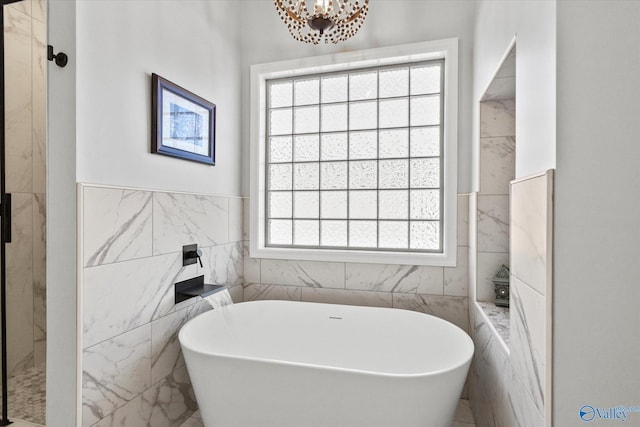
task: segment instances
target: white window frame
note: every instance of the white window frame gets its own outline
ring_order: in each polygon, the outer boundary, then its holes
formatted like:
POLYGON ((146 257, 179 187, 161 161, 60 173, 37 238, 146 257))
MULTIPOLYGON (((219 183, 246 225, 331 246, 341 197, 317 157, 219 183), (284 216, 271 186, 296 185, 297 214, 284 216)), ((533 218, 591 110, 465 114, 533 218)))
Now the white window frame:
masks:
POLYGON ((457 180, 458 38, 448 39, 299 59, 251 66, 250 119, 250 256, 254 258, 267 258, 297 260, 420 265, 443 266, 455 266, 457 238, 457 180), (265 210, 266 124, 266 81, 271 79, 348 70, 369 67, 375 67, 430 60, 444 59, 444 69, 443 184, 443 225, 441 253, 408 252, 387 251, 378 249, 372 251, 344 249, 275 248, 265 246, 266 214, 265 210))

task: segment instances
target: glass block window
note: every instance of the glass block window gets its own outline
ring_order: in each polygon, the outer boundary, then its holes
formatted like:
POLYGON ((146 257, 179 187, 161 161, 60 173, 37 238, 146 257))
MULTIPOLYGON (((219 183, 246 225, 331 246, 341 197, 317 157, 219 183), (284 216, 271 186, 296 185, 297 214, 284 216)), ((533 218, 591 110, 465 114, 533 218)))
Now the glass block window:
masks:
POLYGON ((280 79, 267 80, 266 145, 266 246, 323 249, 342 249, 423 252, 442 252, 443 208, 443 60, 423 62, 280 79))

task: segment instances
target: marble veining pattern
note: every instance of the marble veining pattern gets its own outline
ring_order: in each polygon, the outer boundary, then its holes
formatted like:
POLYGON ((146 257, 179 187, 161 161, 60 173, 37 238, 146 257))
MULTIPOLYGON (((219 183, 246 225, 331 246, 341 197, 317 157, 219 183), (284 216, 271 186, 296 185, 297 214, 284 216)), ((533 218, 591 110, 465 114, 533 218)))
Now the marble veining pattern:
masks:
POLYGON ((157 384, 154 385, 132 400, 93 425, 97 427, 138 426, 168 427, 179 426, 185 421, 197 410, 197 406, 186 368, 185 366, 178 369, 171 375, 157 384))
POLYGON ((510 343, 510 311, 509 307, 496 306, 493 302, 477 302, 477 303, 483 311, 506 345, 510 343))
POLYGON ((181 327, 188 321, 199 314, 211 309, 207 302, 200 301, 191 306, 175 312, 156 320, 151 323, 151 384, 154 384, 171 374, 174 370, 185 364, 178 339, 178 333, 181 327))
POLYGON ((515 100, 502 100, 500 101, 489 101, 480 103, 480 138, 490 137, 515 136, 515 100))
POLYGON ((37 365, 46 361, 46 357, 46 198, 45 194, 34 194, 33 203, 33 302, 34 324, 34 363, 37 365))
POLYGON ((39 20, 35 13, 36 9, 44 14, 44 10, 39 9, 36 4, 42 5, 43 1, 33 1, 33 9, 34 13, 32 21, 32 161, 32 184, 34 193, 46 193, 46 108, 47 104, 46 99, 47 94, 46 85, 46 68, 47 64, 46 51, 47 40, 46 29, 46 25, 44 19, 39 20))
POLYGON ((31 53, 32 39, 30 5, 11 5, 5 9, 4 21, 5 47, 5 117, 6 156, 5 183, 7 192, 12 194, 12 242, 6 245, 7 311, 8 371, 10 375, 34 366, 34 323, 33 248, 33 185, 32 172, 33 168, 32 155, 32 57, 31 53))
POLYGON ((44 0, 28 0, 8 5, 4 8, 5 100, 5 153, 6 157, 5 182, 7 192, 12 193, 13 241, 7 245, 7 311, 8 371, 14 380, 23 379, 29 383, 28 387, 13 389, 12 393, 19 393, 18 403, 10 394, 10 414, 31 421, 44 423, 44 394, 34 393, 41 384, 44 392, 44 378, 33 374, 34 369, 41 371, 46 358, 46 244, 45 215, 46 99, 46 28, 44 14, 44 0), (34 391, 33 399, 23 392, 28 389, 34 391))
MULTIPOLYGON (((176 336, 177 329, 189 319, 207 308, 201 302, 189 300, 176 306, 173 302, 173 283, 204 273, 207 281, 227 283, 235 301, 265 299, 281 299, 404 308, 434 314, 469 330, 467 296, 444 296, 445 280, 451 293, 463 293, 466 286, 463 279, 468 268, 461 260, 457 267, 421 267, 413 272, 411 266, 403 266, 390 277, 410 273, 393 284, 382 283, 376 292, 376 278, 366 272, 372 265, 354 266, 348 279, 347 264, 319 262, 249 259, 247 242, 229 242, 233 236, 231 215, 241 214, 230 199, 190 195, 151 192, 153 204, 152 225, 152 256, 83 268, 83 348, 105 346, 141 329, 150 327, 149 374, 147 390, 135 392, 110 412, 105 408, 93 425, 102 426, 129 425, 180 425, 196 408, 176 336), (195 236, 203 252, 203 269, 196 264, 185 268, 181 264, 180 245, 195 236), (216 204, 227 217, 221 219, 224 233, 200 222, 215 209, 216 204), (353 283, 356 289, 347 289, 347 283, 353 283), (210 239, 216 232, 222 239, 210 239), (248 278, 258 279, 253 284, 248 278), (186 228, 179 227, 180 220, 186 228)), ((382 271, 394 272, 393 267, 376 265, 382 271)), ((117 350, 110 350, 111 355, 104 357, 117 358, 117 350)), ((109 384, 109 375, 103 372, 105 384, 109 384)), ((460 206, 468 207, 463 201, 460 206)))
POLYGON ((512 274, 542 294, 546 294, 549 251, 548 247, 550 243, 548 239, 550 225, 548 200, 551 190, 550 178, 545 174, 537 177, 517 182, 512 184, 511 209, 512 213, 511 228, 512 274))
POLYGON ((33 273, 33 194, 15 193, 12 196, 12 241, 6 244, 6 276, 7 280, 6 297, 8 302, 7 307, 7 359, 9 376, 34 365, 34 298, 33 273))
POLYGON ((478 195, 478 222, 477 226, 478 240, 478 251, 483 252, 509 252, 509 196, 505 195, 478 195))
POLYGON ((535 403, 531 398, 525 386, 523 386, 518 377, 514 375, 510 379, 508 391, 508 400, 511 411, 510 417, 515 420, 513 425, 517 425, 525 427, 544 427, 544 417, 535 403))
POLYGON ((84 267, 93 266, 151 256, 152 232, 151 216, 152 212, 152 192, 93 187, 85 187, 83 196, 84 200, 84 267))
MULTIPOLYGON (((469 376, 471 401, 477 425, 491 427, 498 425, 540 427, 544 425, 544 348, 545 312, 544 299, 527 285, 521 284, 512 275, 511 284, 511 304, 509 319, 499 315, 489 302, 477 303, 485 309, 483 314, 475 304, 471 304, 472 334, 476 347, 476 351, 469 376)), ((507 206, 508 196, 477 194, 477 252, 470 253, 470 262, 477 264, 476 289, 478 300, 490 301, 494 298, 492 278, 501 264, 509 265, 510 255, 513 274, 514 264, 523 263, 526 269, 539 257, 534 251, 520 250, 522 237, 518 233, 546 237, 547 230, 543 227, 532 228, 528 216, 535 215, 535 208, 525 207, 523 212, 521 206, 534 203, 537 198, 524 192, 514 197, 512 185, 512 198, 525 201, 514 208, 514 200, 507 206), (521 212, 513 211, 521 208, 521 212)), ((490 177, 489 187, 481 187, 483 191, 502 192, 507 180, 507 172, 490 177)), ((542 269, 542 276, 546 277, 547 271, 542 269)), ((505 138, 494 138, 491 142, 505 138)), ((476 267, 471 267, 472 271, 476 273, 476 267)))
POLYGON ((203 271, 206 283, 224 284, 229 287, 242 284, 244 276, 243 265, 243 252, 242 242, 234 242, 228 244, 202 248, 203 271))
POLYGON ((229 198, 186 194, 153 192, 153 255, 164 254, 183 250, 181 246, 197 242, 200 247, 207 247, 227 243, 229 239, 229 198))
POLYGON ((443 267, 429 267, 400 265, 346 263, 346 288, 356 290, 367 290, 389 292, 425 293, 439 295, 443 295, 443 267))
POLYGON ((544 402, 546 342, 546 331, 545 298, 527 285, 512 277, 510 288, 512 297, 511 322, 511 328, 513 337, 511 349, 511 360, 515 373, 532 398, 538 410, 544 413, 544 402))
POLYGON ((5 79, 7 83, 5 87, 5 125, 6 145, 5 149, 6 161, 5 171, 6 181, 6 192, 11 193, 33 193, 33 183, 32 107, 32 35, 30 9, 24 11, 14 8, 6 8, 5 13, 5 79))
POLYGON ((199 411, 196 411, 192 416, 183 423, 180 427, 204 427, 204 423, 201 416, 199 411))
POLYGON ((515 136, 504 136, 503 137, 485 138, 480 138, 480 190, 482 194, 509 195, 509 182, 515 178, 515 136))
POLYGON ((150 385, 151 359, 151 325, 147 324, 133 330, 84 350, 83 355, 83 425, 87 426, 93 424, 146 390, 150 385))
POLYGON ((469 388, 470 400, 476 425, 480 427, 509 426, 519 424, 513 424, 514 420, 509 405, 506 378, 511 376, 510 372, 511 367, 506 349, 498 341, 497 337, 491 330, 490 326, 472 304, 472 332, 475 345, 475 350, 469 376, 469 388))
POLYGON ((531 396, 519 379, 514 370, 509 353, 483 315, 472 304, 471 313, 473 326, 472 331, 475 347, 474 357, 469 375, 469 388, 470 400, 476 425, 480 427, 513 426, 542 427, 544 423, 542 414, 538 409, 531 396))
POLYGON ((345 288, 345 280, 344 263, 305 261, 295 261, 283 260, 261 259, 261 282, 265 284, 274 284, 296 286, 305 286, 313 288, 345 288))
POLYGON ((241 203, 230 202, 231 198, 100 187, 84 185, 82 191, 96 197, 85 197, 82 237, 98 248, 106 242, 128 239, 131 248, 144 248, 144 252, 122 250, 97 252, 116 255, 94 258, 103 264, 85 266, 82 271, 83 303, 83 426, 119 426, 123 425, 176 426, 188 418, 197 407, 177 338, 178 329, 191 318, 210 308, 200 297, 174 304, 174 286, 176 282, 204 274, 207 281, 226 284, 234 302, 243 301, 244 262, 241 226, 242 220, 241 203), (182 267, 182 243, 198 243, 203 252, 203 268, 196 264, 182 267), (125 223, 144 225, 144 233, 121 232, 125 223), (227 244, 230 236, 239 240, 227 244), (93 228, 102 228, 100 236, 93 228), (104 227, 105 221, 116 226, 104 227), (186 228, 179 228, 182 220, 186 228))
POLYGON ((456 325, 469 334, 469 321, 467 297, 441 296, 417 294, 407 294, 395 293, 393 296, 393 307, 396 308, 412 310, 436 316, 446 320, 456 325))
POLYGON ((32 18, 45 24, 46 20, 46 0, 31 0, 32 10, 32 18))
POLYGON ((302 287, 293 286, 271 285, 266 285, 258 283, 246 283, 244 286, 244 301, 271 300, 301 301, 302 287))
POLYGON ((7 10, 9 10, 13 12, 17 12, 22 14, 30 16, 32 12, 32 7, 31 2, 30 0, 28 1, 23 1, 14 3, 7 5, 7 10))
POLYGON ((529 420, 544 420, 544 414, 549 412, 544 408, 548 401, 547 367, 550 362, 547 358, 551 341, 547 335, 552 314, 548 312, 552 273, 552 247, 551 232, 552 226, 553 170, 545 173, 511 183, 511 208, 512 212, 511 231, 511 296, 512 307, 511 326, 512 342, 510 359, 513 369, 514 383, 519 384, 513 389, 520 394, 514 398, 515 405, 519 405, 516 414, 525 425, 529 420))
MULTIPOLYGON (((83 298, 84 302, 83 341, 85 348, 154 320, 175 310, 174 299, 174 283, 197 276, 196 265, 182 267, 182 253, 165 255, 88 268, 84 269, 84 285, 83 298)), ((183 304, 190 305, 192 300, 186 300, 183 304)))

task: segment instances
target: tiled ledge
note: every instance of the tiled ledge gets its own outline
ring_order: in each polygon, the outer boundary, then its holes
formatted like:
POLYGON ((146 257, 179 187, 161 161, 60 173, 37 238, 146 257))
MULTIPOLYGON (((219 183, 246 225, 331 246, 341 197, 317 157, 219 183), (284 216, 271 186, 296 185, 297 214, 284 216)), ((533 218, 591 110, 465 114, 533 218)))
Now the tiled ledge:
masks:
POLYGON ((491 302, 476 302, 476 303, 484 314, 487 317, 507 348, 509 347, 510 339, 510 331, 509 308, 497 306, 491 302))

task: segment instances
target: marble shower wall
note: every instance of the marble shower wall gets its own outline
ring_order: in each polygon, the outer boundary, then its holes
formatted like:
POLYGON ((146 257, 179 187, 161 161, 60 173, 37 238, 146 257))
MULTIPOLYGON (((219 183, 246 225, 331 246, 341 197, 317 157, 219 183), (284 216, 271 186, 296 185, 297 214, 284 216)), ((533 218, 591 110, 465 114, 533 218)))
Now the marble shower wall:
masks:
POLYGON ((544 174, 511 182, 511 213, 510 233, 511 237, 510 288, 511 293, 510 310, 510 339, 507 347, 484 312, 475 304, 470 305, 473 321, 472 334, 476 347, 470 378, 470 398, 477 426, 513 425, 539 427, 550 425, 550 410, 551 370, 551 305, 553 204, 553 170, 544 174))
POLYGON ((46 216, 45 205, 45 167, 46 53, 46 32, 44 0, 31 0, 12 4, 4 8, 5 59, 6 175, 6 191, 12 194, 12 242, 7 245, 7 316, 8 370, 9 376, 29 367, 45 362, 46 334, 45 233, 46 216))
POLYGON ((244 296, 246 301, 268 299, 277 299, 399 308, 413 310, 435 315, 450 321, 469 332, 468 301, 468 195, 462 193, 458 198, 457 267, 435 267, 408 265, 398 265, 258 259, 250 258, 248 247, 248 222, 249 202, 245 199, 244 268, 245 283, 244 296))
POLYGON ((548 426, 551 422, 550 400, 551 384, 551 361, 552 321, 551 317, 552 277, 553 185, 554 171, 550 170, 543 174, 511 182, 511 209, 512 215, 511 228, 511 323, 510 327, 512 339, 510 357, 514 373, 541 414, 547 421, 548 426))
POLYGON ((475 201, 477 209, 473 212, 475 225, 475 238, 477 273, 475 295, 476 301, 494 301, 494 295, 492 279, 502 264, 509 266, 509 182, 515 178, 515 100, 501 100, 480 102, 480 190, 475 201))
POLYGON ((509 350, 484 312, 475 304, 471 304, 472 324, 472 335, 475 346, 475 351, 469 375, 469 398, 475 421, 477 427, 515 426, 524 427, 544 427, 544 417, 529 395, 526 386, 522 384, 512 363, 509 350))
POLYGON ((82 274, 81 281, 83 324, 82 338, 83 426, 149 425, 158 426, 178 426, 196 410, 197 406, 177 338, 177 332, 189 319, 209 309, 206 303, 197 297, 174 305, 174 283, 203 274, 207 282, 223 283, 227 285, 234 301, 243 301, 243 286, 242 200, 237 198, 95 186, 80 184, 79 199, 81 204, 80 227, 82 274), (182 245, 197 243, 203 252, 203 269, 197 264, 182 267, 182 245))

